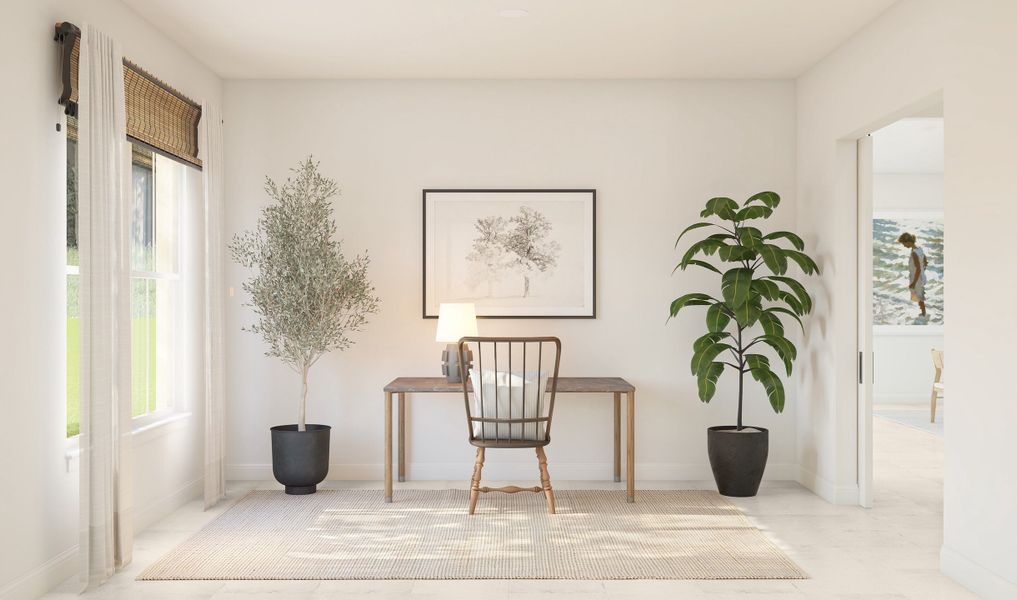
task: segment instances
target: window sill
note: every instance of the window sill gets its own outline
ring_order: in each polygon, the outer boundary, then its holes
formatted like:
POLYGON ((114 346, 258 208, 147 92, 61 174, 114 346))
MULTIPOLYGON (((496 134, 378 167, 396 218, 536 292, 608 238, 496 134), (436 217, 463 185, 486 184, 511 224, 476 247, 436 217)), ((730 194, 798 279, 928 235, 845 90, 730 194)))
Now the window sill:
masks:
MULTIPOLYGON (((142 444, 167 434, 181 429, 186 421, 190 420, 193 415, 191 412, 170 412, 160 415, 150 415, 133 419, 131 438, 137 443, 142 444)), ((81 451, 80 444, 80 436, 76 436, 67 439, 67 443, 65 455, 65 460, 69 471, 71 461, 80 456, 81 451)))
POLYGON ((168 412, 163 414, 151 415, 147 417, 135 418, 132 433, 132 439, 143 443, 149 440, 182 428, 184 422, 190 420, 192 416, 192 412, 168 412))

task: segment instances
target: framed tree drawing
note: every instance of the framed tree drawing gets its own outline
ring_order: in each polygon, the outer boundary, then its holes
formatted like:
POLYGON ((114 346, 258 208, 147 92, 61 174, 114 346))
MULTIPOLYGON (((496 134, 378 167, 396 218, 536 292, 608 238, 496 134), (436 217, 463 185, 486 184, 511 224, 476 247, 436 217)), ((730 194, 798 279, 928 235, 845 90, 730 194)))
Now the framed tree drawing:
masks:
POLYGON ((424 189, 423 195, 423 318, 437 318, 440 303, 473 302, 478 317, 513 318, 595 318, 595 284, 596 191, 591 189, 514 190, 424 189))

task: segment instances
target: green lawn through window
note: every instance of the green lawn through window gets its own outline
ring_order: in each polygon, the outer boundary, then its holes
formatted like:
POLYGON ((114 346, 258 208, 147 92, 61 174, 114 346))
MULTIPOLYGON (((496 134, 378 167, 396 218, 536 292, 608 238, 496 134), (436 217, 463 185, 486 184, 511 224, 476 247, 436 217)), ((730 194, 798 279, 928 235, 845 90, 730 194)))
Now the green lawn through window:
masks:
MULTIPOLYGON (((156 410, 156 318, 132 318, 132 416, 142 415, 156 410)), ((78 435, 80 431, 80 318, 67 318, 67 437, 78 435)))

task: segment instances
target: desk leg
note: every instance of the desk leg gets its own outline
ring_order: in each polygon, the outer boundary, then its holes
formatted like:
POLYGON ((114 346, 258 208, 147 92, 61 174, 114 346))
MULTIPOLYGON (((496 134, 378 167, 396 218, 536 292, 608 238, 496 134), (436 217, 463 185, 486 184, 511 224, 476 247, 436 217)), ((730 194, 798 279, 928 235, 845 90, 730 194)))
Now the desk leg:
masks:
POLYGON ((399 392, 398 397, 398 482, 405 482, 405 445, 406 429, 405 406, 405 393, 399 392))
POLYGON ((630 391, 627 394, 627 461, 626 469, 627 485, 627 502, 632 503, 635 501, 634 477, 635 461, 634 453, 635 439, 634 423, 635 419, 635 408, 634 391, 630 391))
POLYGON ((384 470, 384 501, 388 503, 392 502, 393 491, 392 478, 392 392, 385 392, 384 415, 384 428, 385 432, 384 439, 385 446, 384 453, 385 457, 384 470))
POLYGON ((621 395, 618 391, 613 394, 614 422, 614 482, 621 482, 621 395))

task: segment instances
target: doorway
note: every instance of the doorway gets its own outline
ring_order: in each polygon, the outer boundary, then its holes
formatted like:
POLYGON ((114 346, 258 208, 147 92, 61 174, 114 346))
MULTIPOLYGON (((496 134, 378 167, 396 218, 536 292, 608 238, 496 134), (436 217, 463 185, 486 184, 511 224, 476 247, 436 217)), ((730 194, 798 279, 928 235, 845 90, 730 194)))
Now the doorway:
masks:
POLYGON ((945 374, 936 366, 945 364, 944 309, 946 226, 944 215, 944 122, 940 112, 902 118, 858 140, 859 326, 859 470, 860 502, 863 506, 902 495, 922 494, 913 501, 942 502, 944 407, 945 374))

